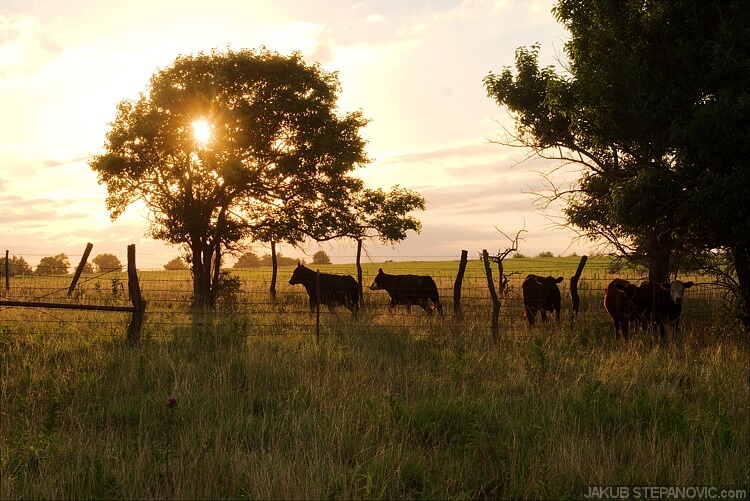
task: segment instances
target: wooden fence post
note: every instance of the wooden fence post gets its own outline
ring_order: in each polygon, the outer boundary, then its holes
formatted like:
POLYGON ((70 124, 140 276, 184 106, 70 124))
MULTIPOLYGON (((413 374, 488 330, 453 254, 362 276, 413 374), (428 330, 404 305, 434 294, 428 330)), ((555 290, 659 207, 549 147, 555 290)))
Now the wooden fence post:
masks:
POLYGON ((492 321, 491 330, 493 338, 493 341, 497 341, 498 333, 499 330, 498 323, 501 304, 494 285, 488 252, 485 248, 482 253, 482 254, 487 280, 489 290, 493 305, 492 321))
POLYGON ((319 343, 320 329, 320 274, 319 269, 316 272, 316 345, 320 344, 319 343))
POLYGON ((67 293, 68 296, 71 296, 80 277, 82 273, 88 258, 93 247, 93 243, 87 243, 86 247, 75 273, 70 286, 67 293))
POLYGON ((272 304, 276 304, 276 284, 278 269, 278 265, 277 261, 276 252, 275 241, 271 240, 271 245, 272 272, 270 288, 270 295, 272 304))
POLYGON ((579 311, 580 298, 578 292, 578 283, 583 269, 587 261, 587 256, 582 256, 575 274, 570 280, 570 288, 571 292, 572 304, 573 309, 572 318, 575 319, 579 311))
POLYGON ((5 286, 6 290, 10 290, 9 276, 10 278, 9 271, 9 250, 6 250, 5 257, 5 266, 4 264, 5 272, 5 286))
POLYGON ((135 245, 131 244, 127 248, 128 274, 128 289, 131 301, 133 305, 133 312, 128 331, 127 339, 130 345, 137 345, 139 342, 145 314, 146 302, 142 297, 137 274, 135 252, 135 245))
POLYGON ((453 291, 453 307, 454 315, 461 316, 461 308, 460 304, 461 298, 461 292, 462 284, 468 259, 468 250, 462 250, 461 257, 453 291))
POLYGON ((362 307, 364 306, 364 300, 362 278, 361 253, 363 244, 362 239, 357 239, 356 267, 357 269, 357 279, 359 290, 359 306, 362 307))

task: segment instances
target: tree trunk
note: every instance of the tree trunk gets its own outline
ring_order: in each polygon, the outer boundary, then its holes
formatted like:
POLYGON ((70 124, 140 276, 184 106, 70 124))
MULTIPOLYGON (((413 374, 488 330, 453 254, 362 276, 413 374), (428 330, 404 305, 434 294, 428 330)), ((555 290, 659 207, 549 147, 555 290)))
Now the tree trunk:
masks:
POLYGON ((750 335, 750 249, 743 247, 736 248, 732 251, 736 273, 738 278, 741 306, 738 313, 741 321, 745 329, 746 333, 750 335))
POLYGON ((668 282, 670 279, 670 259, 672 251, 670 247, 662 242, 656 240, 656 242, 646 248, 648 258, 649 280, 652 283, 668 282))
POLYGON ((211 250, 203 247, 201 244, 192 246, 193 297, 193 310, 206 310, 211 308, 211 250))
POLYGON ((271 248, 272 270, 272 274, 270 288, 270 294, 272 303, 275 304, 276 302, 276 283, 278 270, 278 266, 276 252, 275 241, 271 241, 271 248))
POLYGON ((219 288, 220 281, 221 253, 220 245, 216 242, 213 247, 213 256, 210 260, 212 263, 211 284, 210 296, 211 300, 210 302, 211 308, 215 308, 217 301, 217 295, 219 288))

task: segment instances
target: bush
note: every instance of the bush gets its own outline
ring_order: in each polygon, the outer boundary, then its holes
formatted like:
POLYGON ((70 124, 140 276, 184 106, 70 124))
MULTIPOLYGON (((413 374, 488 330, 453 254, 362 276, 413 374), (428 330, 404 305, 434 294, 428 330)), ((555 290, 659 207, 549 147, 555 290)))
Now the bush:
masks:
POLYGON ((36 268, 34 274, 39 275, 68 274, 68 270, 70 263, 66 254, 62 253, 61 254, 42 258, 36 268))
POLYGON ((553 253, 550 251, 545 251, 541 252, 535 257, 540 258, 549 258, 554 257, 553 253))
MULTIPOLYGON (((7 260, 7 271, 9 278, 18 275, 31 275, 32 271, 31 267, 23 257, 13 256, 7 260)), ((6 259, 4 256, 0 261, 0 273, 5 276, 6 270, 6 259)))
POLYGON ((113 254, 107 253, 96 255, 96 257, 91 261, 96 265, 99 272, 115 271, 119 272, 123 270, 123 266, 118 258, 113 254))
POLYGON ((164 269, 172 271, 181 270, 185 270, 189 269, 188 264, 179 256, 174 258, 164 265, 164 269))
POLYGON ((312 262, 313 264, 322 265, 331 264, 331 260, 328 254, 324 250, 320 250, 313 255, 312 262))
POLYGON ((251 252, 247 252, 239 257, 236 263, 234 264, 233 268, 246 268, 257 267, 261 266, 261 260, 255 253, 251 252))

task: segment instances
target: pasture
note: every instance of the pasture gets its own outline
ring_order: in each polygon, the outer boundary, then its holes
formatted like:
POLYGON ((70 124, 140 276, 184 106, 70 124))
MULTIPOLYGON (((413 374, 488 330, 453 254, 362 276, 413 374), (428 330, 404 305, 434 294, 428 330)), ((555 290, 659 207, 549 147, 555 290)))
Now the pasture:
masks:
MULTIPOLYGON (((681 333, 661 339, 644 332, 627 341, 612 339, 612 325, 602 306, 603 288, 612 277, 608 258, 590 258, 579 284, 581 312, 572 322, 568 284, 579 258, 507 259, 505 273, 516 272, 503 295, 498 341, 490 337, 491 306, 482 262, 470 259, 462 290, 462 316, 453 315, 452 291, 458 262, 369 263, 363 266, 365 305, 355 322, 343 307, 333 316, 323 307, 319 341, 304 288, 287 284, 293 267, 279 269, 276 305, 269 300, 270 270, 264 267, 230 274, 240 280, 214 316, 195 319, 189 313, 191 286, 188 272, 139 271, 144 298, 149 302, 141 344, 133 349, 124 342, 128 315, 7 308, 0 309, 0 479, 0 498, 159 498, 386 499, 580 498, 590 486, 657 485, 704 485, 745 488, 750 484, 750 359, 747 339, 721 308, 719 293, 707 285, 696 285, 685 298, 681 333), (436 279, 446 313, 443 317, 401 307, 389 314, 387 293, 367 289, 380 266, 388 273, 430 274, 436 279), (563 322, 530 329, 521 313, 520 284, 527 273, 563 276, 563 322)), ((118 304, 125 301, 124 273, 84 278, 72 301, 118 304)), ((14 277, 6 298, 56 297, 56 289, 67 289, 68 277, 48 281, 37 277, 14 277)), ((321 272, 357 275, 353 265, 319 266, 321 272)), ((638 278, 639 270, 621 270, 617 276, 638 278)))

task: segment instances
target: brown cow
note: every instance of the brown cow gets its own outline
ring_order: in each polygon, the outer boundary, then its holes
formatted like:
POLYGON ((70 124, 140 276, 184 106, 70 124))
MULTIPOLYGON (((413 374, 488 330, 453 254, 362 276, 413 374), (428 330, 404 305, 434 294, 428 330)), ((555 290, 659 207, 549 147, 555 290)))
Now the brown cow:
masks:
POLYGON ((646 283, 638 286, 624 279, 615 278, 606 286, 604 298, 604 307, 612 318, 615 338, 619 337, 621 331, 624 338, 627 340, 630 322, 633 323, 633 333, 637 331, 639 325, 645 329, 645 313, 646 307, 645 303, 649 297, 650 285, 646 283))

